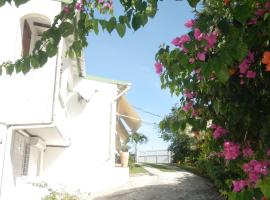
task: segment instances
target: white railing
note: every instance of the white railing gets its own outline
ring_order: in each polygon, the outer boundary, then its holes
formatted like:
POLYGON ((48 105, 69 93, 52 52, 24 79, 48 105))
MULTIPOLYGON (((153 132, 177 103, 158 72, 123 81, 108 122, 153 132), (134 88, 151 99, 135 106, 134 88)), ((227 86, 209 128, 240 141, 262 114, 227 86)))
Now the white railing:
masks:
POLYGON ((158 164, 167 163, 171 163, 172 155, 171 157, 171 152, 167 150, 151 150, 149 151, 139 151, 137 157, 138 164, 139 163, 153 163, 158 164))

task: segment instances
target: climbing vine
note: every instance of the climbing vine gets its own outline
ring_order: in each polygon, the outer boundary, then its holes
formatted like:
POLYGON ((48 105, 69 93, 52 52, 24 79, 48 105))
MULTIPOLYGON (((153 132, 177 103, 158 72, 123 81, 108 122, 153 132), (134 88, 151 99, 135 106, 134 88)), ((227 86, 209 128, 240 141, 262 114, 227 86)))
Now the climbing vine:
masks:
MULTIPOLYGON (((79 1, 75 0, 71 0, 70 3, 65 5, 61 11, 55 18, 50 28, 44 32, 40 40, 36 42, 35 46, 32 53, 13 62, 9 61, 0 64, 0 74, 5 69, 6 73, 10 75, 15 71, 17 73, 21 72, 26 73, 33 69, 40 68, 47 62, 48 58, 55 56, 57 53, 59 43, 61 39, 73 35, 74 39, 67 52, 67 55, 72 58, 81 56, 82 50, 88 45, 87 38, 88 34, 92 32, 98 34, 100 29, 101 29, 110 33, 115 29, 120 37, 124 37, 127 28, 131 28, 135 31, 146 24, 149 18, 151 18, 155 16, 157 9, 157 0, 149 0, 145 1, 141 0, 119 0, 124 9, 124 13, 117 18, 113 14, 113 2, 110 0, 83 0, 79 1)), ((9 3, 18 7, 23 4, 28 2, 30 0, 0 0, 0 7, 9 3)))
POLYGON ((270 2, 266 0, 206 0, 202 1, 190 0, 190 5, 196 7, 198 2, 202 3, 197 10, 195 19, 191 19, 184 25, 191 30, 187 34, 174 38, 170 45, 162 46, 156 55, 156 72, 160 74, 162 88, 169 88, 171 93, 180 97, 181 106, 174 111, 171 125, 173 130, 180 129, 184 131, 188 124, 192 126, 192 132, 201 133, 204 142, 202 152, 209 154, 203 158, 207 163, 214 159, 220 166, 221 171, 215 175, 225 186, 223 191, 230 200, 238 200, 270 199, 270 178, 269 174, 270 162, 270 77, 270 2), (221 177, 220 174, 227 174, 221 177))

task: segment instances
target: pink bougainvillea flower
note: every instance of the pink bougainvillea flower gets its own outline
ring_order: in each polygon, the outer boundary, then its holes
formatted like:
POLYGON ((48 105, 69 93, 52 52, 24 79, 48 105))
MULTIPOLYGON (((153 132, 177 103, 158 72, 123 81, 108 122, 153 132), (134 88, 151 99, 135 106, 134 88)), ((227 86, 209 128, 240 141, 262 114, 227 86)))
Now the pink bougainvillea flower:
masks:
POLYGON ((244 163, 243 166, 243 171, 247 173, 249 173, 252 169, 251 165, 248 163, 244 163))
POLYGON ((216 125, 214 129, 215 129, 213 133, 213 137, 216 139, 217 139, 223 136, 224 135, 225 135, 229 132, 227 130, 222 127, 218 125, 216 125))
POLYGON ((157 62, 155 64, 155 69, 157 74, 161 74, 163 70, 163 65, 161 63, 157 62))
POLYGON ((247 70, 246 76, 247 78, 252 79, 256 77, 256 72, 249 70, 248 72, 247 70))
POLYGON ((183 111, 187 113, 187 111, 188 113, 191 107, 192 107, 192 103, 190 102, 188 103, 186 103, 182 108, 183 111))
POLYGON ((246 57, 246 59, 244 59, 242 63, 239 65, 240 73, 245 74, 249 68, 249 61, 246 57))
POLYGON ((80 3, 76 3, 76 10, 81 11, 82 9, 82 4, 80 3))
POLYGON ((194 35, 195 39, 199 41, 203 39, 203 35, 200 30, 201 29, 195 28, 194 31, 194 35))
POLYGON ((270 8, 270 1, 266 2, 264 6, 266 10, 268 10, 269 12, 270 8))
POLYGON ((198 112, 195 110, 193 110, 191 115, 193 116, 191 117, 197 117, 198 116, 198 112))
POLYGON ((244 157, 248 157, 253 156, 254 152, 253 151, 250 147, 247 147, 243 149, 242 152, 244 157))
POLYGON ((211 33, 209 34, 204 36, 204 38, 208 43, 208 48, 213 48, 217 41, 217 35, 215 33, 211 33))
POLYGON ((190 39, 189 35, 186 34, 186 35, 181 36, 180 39, 181 43, 183 44, 190 41, 190 39))
POLYGON ((233 191, 236 192, 240 192, 244 187, 248 185, 248 182, 245 180, 241 180, 239 181, 233 181, 233 191))
POLYGON ((69 7, 68 6, 64 6, 63 11, 65 13, 69 13, 69 7))
POLYGON ((256 25, 257 23, 257 18, 253 18, 248 21, 248 25, 256 25))
POLYGON ((250 51, 249 50, 247 58, 250 63, 254 62, 254 53, 250 51))
POLYGON ((173 39, 171 43, 176 46, 179 46, 180 42, 180 37, 177 37, 173 39))
POLYGON ((199 52, 197 55, 197 59, 201 61, 205 61, 206 57, 204 52, 199 52))
POLYGON ((270 156, 270 149, 268 149, 267 154, 267 156, 270 156))
POLYGON ((263 16, 265 14, 266 10, 264 9, 257 9, 255 13, 256 16, 263 16))
POLYGON ((251 182, 257 183, 259 179, 259 175, 258 174, 254 172, 251 172, 247 175, 249 175, 249 178, 251 182))
POLYGON ((188 35, 184 35, 180 37, 177 37, 174 39, 173 40, 171 43, 176 46, 180 48, 184 48, 184 46, 183 45, 188 42, 190 41, 190 37, 188 35))
POLYGON ((184 25, 188 28, 192 28, 195 22, 195 20, 191 19, 187 21, 184 25))
POLYGON ((235 160, 240 154, 240 145, 233 142, 225 141, 223 147, 224 145, 224 156, 226 160, 235 160))
POLYGON ((194 93, 188 90, 185 90, 184 92, 184 96, 185 96, 189 99, 193 99, 194 97, 194 93))

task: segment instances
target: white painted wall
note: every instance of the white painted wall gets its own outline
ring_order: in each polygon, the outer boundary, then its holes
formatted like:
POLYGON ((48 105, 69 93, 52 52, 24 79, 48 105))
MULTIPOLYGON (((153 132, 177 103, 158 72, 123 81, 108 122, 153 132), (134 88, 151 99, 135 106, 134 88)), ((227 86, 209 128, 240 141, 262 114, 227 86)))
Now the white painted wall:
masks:
MULTIPOLYGON (((89 80, 83 80, 78 77, 77 68, 72 61, 64 57, 64 53, 61 55, 63 72, 61 78, 57 73, 55 104, 55 123, 60 131, 70 138, 71 143, 69 147, 65 148, 55 147, 47 147, 42 157, 44 157, 41 173, 42 178, 50 183, 67 185, 74 189, 78 189, 95 192, 107 189, 121 183, 125 182, 128 177, 128 169, 114 169, 116 104, 113 100, 117 95, 117 85, 89 80), (93 94, 89 101, 90 102, 78 101, 78 93, 69 91, 69 89, 93 94)), ((52 108, 55 72, 56 68, 56 58, 51 58, 43 68, 29 72, 26 76, 21 73, 10 76, 4 75, 0 76, 0 121, 12 124, 45 123, 50 122, 52 113, 52 108)), ((61 3, 49 0, 33 0, 17 9, 15 6, 6 5, 0 8, 0 25, 7 28, 1 29, 0 46, 0 63, 7 60, 14 61, 21 56, 21 31, 20 18, 30 13, 37 13, 47 16, 52 22, 54 17, 61 9, 61 3)), ((6 152, 0 152, 3 156, 5 153, 5 162, 0 200, 5 200, 10 199, 15 200, 22 197, 20 192, 14 192, 16 187, 12 173, 11 151, 12 143, 12 127, 9 131, 0 128, 0 135, 7 135, 6 146, 6 152), (16 193, 17 197, 11 196, 16 193)), ((31 200, 31 194, 26 192, 27 198, 23 198, 31 200)), ((58 52, 65 52, 65 44, 62 51, 61 46, 58 52)), ((0 145, 0 151, 4 147, 0 145)), ((0 163, 0 167, 3 167, 3 163, 0 163)), ((63 42, 68 44, 67 39, 63 42)), ((38 166, 32 166, 34 169, 38 166)), ((19 187, 24 191, 23 187, 19 187)), ((19 129, 24 129, 23 126, 19 129)))
POLYGON ((44 177, 50 182, 61 182, 75 189, 79 188, 86 191, 90 191, 97 190, 98 181, 92 178, 98 174, 100 183, 105 182, 108 177, 105 172, 114 169, 114 152, 115 122, 116 118, 115 116, 116 104, 113 100, 117 95, 117 85, 82 79, 73 90, 81 91, 83 90, 89 91, 92 97, 88 103, 83 100, 79 100, 79 95, 75 92, 69 92, 66 97, 66 103, 69 116, 68 124, 70 131, 71 146, 67 148, 50 147, 45 150, 44 161, 44 177))
MULTIPOLYGON (((3 74, 0 78, 0 89, 1 93, 0 104, 0 121, 3 121, 7 123, 19 124, 32 123, 44 123, 50 121, 51 115, 51 106, 53 98, 53 88, 55 72, 56 61, 55 57, 48 60, 48 63, 41 69, 34 70, 25 75, 21 73, 18 74, 14 73, 11 77, 3 74)), ((22 47, 22 35, 21 18, 27 15, 35 16, 38 14, 46 16, 52 23, 54 17, 61 9, 61 5, 59 2, 48 0, 33 0, 17 8, 8 4, 0 8, 0 20, 1 30, 0 45, 0 63, 8 60, 12 62, 21 57, 22 47)))

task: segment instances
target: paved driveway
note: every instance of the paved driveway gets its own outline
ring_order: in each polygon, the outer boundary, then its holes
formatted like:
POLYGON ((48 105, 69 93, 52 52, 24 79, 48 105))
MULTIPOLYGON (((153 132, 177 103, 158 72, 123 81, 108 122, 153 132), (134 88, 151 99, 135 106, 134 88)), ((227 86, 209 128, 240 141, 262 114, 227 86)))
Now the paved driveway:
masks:
POLYGON ((150 175, 147 175, 135 177, 131 177, 128 183, 124 186, 114 191, 109 194, 104 194, 101 196, 94 198, 94 200, 221 200, 218 194, 214 189, 211 183, 206 180, 191 173, 185 171, 169 172, 162 172, 156 169, 148 167, 145 167, 148 172, 150 172, 150 175))

